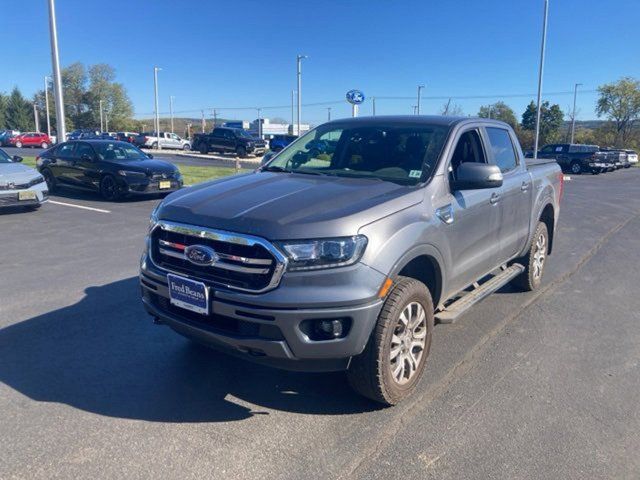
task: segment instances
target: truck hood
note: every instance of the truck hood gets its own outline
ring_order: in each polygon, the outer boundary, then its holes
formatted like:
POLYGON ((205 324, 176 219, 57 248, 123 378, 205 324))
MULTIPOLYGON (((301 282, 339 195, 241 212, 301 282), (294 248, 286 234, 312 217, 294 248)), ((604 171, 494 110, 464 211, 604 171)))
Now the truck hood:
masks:
POLYGON ((38 172, 32 168, 26 166, 19 163, 0 163, 0 185, 5 185, 8 183, 14 183, 18 184, 25 183, 39 176, 38 172))
POLYGON ((273 240, 318 238, 355 235, 362 226, 418 203, 423 199, 423 190, 372 179, 315 176, 300 174, 261 172, 230 177, 184 189, 168 196, 157 213, 160 219, 223 230, 254 235, 273 240))

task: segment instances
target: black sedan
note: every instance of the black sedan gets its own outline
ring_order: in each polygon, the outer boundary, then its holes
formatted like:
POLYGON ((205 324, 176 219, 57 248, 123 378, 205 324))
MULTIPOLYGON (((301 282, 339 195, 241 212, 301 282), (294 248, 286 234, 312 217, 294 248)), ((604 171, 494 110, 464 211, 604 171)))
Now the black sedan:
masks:
POLYGON ((37 168, 46 180, 50 193, 61 187, 68 187, 98 191, 106 200, 116 200, 125 196, 137 194, 146 194, 167 193, 180 189, 184 183, 179 171, 173 164, 159 160, 154 160, 152 155, 148 155, 129 143, 110 140, 81 140, 62 143, 48 150, 37 158, 37 168))

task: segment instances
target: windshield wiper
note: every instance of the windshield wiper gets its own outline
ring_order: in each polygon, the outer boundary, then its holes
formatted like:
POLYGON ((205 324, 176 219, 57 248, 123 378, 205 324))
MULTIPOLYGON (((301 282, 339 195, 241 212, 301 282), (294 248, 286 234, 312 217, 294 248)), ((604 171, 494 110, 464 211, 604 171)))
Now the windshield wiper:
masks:
POLYGON ((311 175, 319 175, 323 176, 328 174, 321 172, 312 170, 300 169, 293 169, 295 170, 290 170, 291 173, 295 173, 311 175))
POLYGON ((275 172, 282 172, 291 173, 291 170, 286 169, 282 167, 273 165, 275 166, 269 166, 265 168, 262 169, 262 171, 275 172))

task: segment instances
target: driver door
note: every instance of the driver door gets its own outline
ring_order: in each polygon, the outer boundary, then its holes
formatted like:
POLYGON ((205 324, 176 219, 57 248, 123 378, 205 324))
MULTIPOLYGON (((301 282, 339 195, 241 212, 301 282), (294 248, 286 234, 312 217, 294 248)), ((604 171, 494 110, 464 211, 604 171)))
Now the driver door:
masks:
MULTIPOLYGON (((436 214, 445 224, 442 229, 449 247, 451 271, 448 283, 449 293, 454 293, 461 290, 487 274, 497 266, 500 246, 499 237, 501 187, 493 188, 450 191, 442 205, 436 205, 436 214)), ((487 163, 487 150, 485 146, 484 134, 480 128, 469 128, 458 134, 453 153, 449 161, 449 172, 450 180, 455 178, 455 171, 460 164, 466 162, 487 163)))

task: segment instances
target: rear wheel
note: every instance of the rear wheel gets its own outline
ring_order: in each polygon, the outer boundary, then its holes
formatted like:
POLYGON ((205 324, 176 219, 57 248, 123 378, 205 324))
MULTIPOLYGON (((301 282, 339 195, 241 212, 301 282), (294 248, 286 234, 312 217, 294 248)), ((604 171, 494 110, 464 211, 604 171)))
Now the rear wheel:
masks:
POLYGON ((158 142, 154 142, 151 147, 153 149, 158 149, 158 142))
POLYGON ((183 145, 182 149, 184 150, 182 151, 187 151, 191 150, 191 146, 189 144, 185 144, 186 145, 183 145))
POLYGON ((48 144, 46 142, 42 142, 41 147, 41 148, 46 149, 48 148, 48 144))
POLYGON ((55 178, 51 171, 48 169, 43 169, 41 173, 45 180, 49 193, 53 193, 57 187, 55 178))
POLYGON ((17 149, 18 148, 22 148, 23 144, 21 143, 23 142, 17 141, 15 145, 17 149))
POLYGON ((582 170, 582 167, 580 163, 578 162, 572 162, 570 168, 572 173, 578 175, 576 174, 581 174, 582 170))
POLYGON ((519 260, 525 267, 525 271, 512 281, 520 288, 525 291, 532 291, 538 288, 540 285, 548 252, 549 239, 547 225, 540 221, 537 226, 528 252, 526 256, 519 260))
POLYGON ((107 175, 102 178, 100 185, 100 193, 103 198, 109 201, 114 201, 119 199, 122 195, 122 191, 120 187, 117 183, 115 178, 111 175, 107 175))
POLYGON ((388 296, 378 317, 377 323, 362 354, 354 358, 347 373, 348 380, 353 389, 362 395, 375 401, 387 405, 395 405, 413 393, 422 375, 430 349, 434 324, 433 303, 429 290, 424 284, 412 278, 398 277, 395 287, 388 296))

